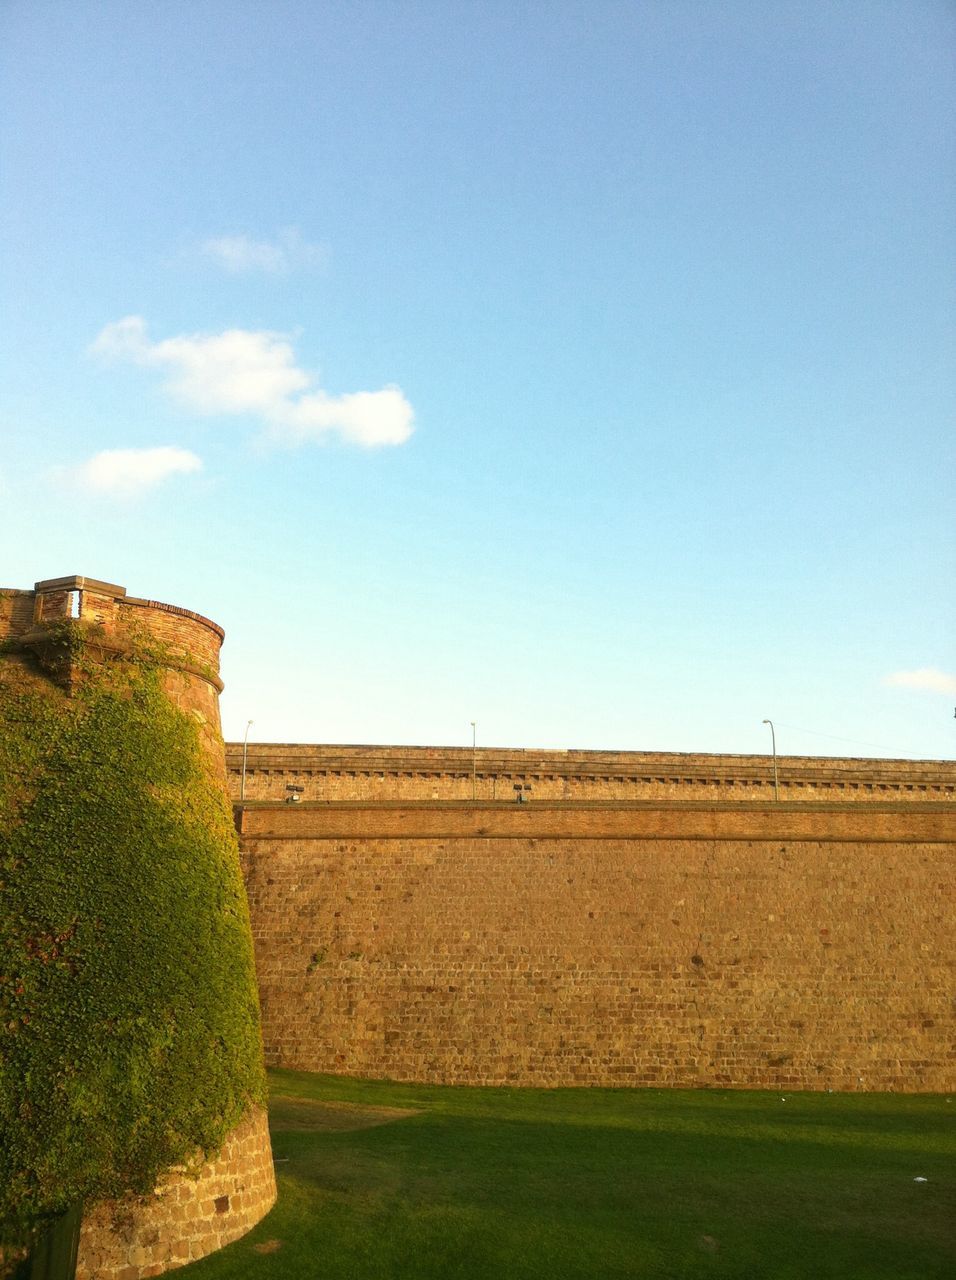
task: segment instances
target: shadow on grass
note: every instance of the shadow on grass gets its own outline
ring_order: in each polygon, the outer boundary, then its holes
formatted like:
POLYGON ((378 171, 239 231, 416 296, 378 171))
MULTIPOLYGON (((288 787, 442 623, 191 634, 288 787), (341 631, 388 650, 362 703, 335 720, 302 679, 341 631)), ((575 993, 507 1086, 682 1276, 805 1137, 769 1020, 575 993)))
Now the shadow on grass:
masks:
POLYGON ((435 1089, 280 1074, 274 1085, 284 1096, 373 1108, 417 1108, 419 1114, 363 1129, 288 1129, 280 1118, 273 1135, 281 1188, 278 1208, 249 1237, 188 1270, 200 1280, 246 1276, 318 1280, 445 1280, 597 1280, 627 1276, 649 1280, 763 1280, 936 1280, 956 1270, 952 1162, 937 1129, 950 1118, 943 1099, 874 1099, 872 1095, 794 1095, 798 1107, 778 1119, 779 1094, 675 1094, 663 1091, 540 1091, 435 1089))
POLYGON ((296 1131, 318 1132, 351 1131, 374 1127, 419 1114, 417 1109, 363 1105, 358 1103, 335 1101, 322 1101, 304 1098, 291 1098, 273 1095, 269 1103, 269 1122, 272 1133, 296 1131))

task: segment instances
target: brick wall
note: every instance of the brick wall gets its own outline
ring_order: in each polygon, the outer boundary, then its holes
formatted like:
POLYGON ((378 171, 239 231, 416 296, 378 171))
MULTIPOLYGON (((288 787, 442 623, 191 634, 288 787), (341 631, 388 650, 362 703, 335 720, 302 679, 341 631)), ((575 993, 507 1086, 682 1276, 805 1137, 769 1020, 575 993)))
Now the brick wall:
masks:
POLYGON ((956 805, 555 804, 354 804, 253 805, 240 812, 242 854, 256 945, 267 1062, 300 1069, 431 1082, 551 1085, 643 1085, 922 1090, 954 1088, 952 901, 956 860, 956 805))
POLYGON ((0 589, 0 640, 18 636, 26 632, 32 624, 35 600, 34 592, 14 589, 0 589))

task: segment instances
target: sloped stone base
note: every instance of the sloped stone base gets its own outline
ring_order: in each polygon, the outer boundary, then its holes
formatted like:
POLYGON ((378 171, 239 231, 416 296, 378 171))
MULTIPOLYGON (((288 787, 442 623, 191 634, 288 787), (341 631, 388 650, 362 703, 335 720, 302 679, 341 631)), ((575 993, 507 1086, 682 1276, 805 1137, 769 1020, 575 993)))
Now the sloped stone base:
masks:
POLYGON ((148 1200, 132 1199, 100 1205, 86 1217, 82 1226, 76 1280, 135 1280, 156 1276, 204 1256, 241 1237, 265 1216, 276 1200, 276 1188, 266 1112, 256 1108, 230 1133, 217 1157, 203 1167, 197 1179, 178 1171, 169 1176, 148 1200))

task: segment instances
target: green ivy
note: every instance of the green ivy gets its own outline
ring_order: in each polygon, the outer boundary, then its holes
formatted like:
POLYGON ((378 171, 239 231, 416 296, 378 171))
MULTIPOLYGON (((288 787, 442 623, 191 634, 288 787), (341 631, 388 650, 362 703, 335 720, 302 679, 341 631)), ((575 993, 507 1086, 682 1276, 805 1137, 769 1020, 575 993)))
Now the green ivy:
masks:
POLYGON ((258 1008, 248 915, 231 813, 221 780, 202 748, 197 723, 164 695, 158 652, 140 647, 122 661, 90 663, 69 697, 38 670, 16 657, 0 657, 0 1226, 9 1239, 74 1203, 150 1191, 165 1168, 215 1150, 248 1108, 264 1096, 258 1008))

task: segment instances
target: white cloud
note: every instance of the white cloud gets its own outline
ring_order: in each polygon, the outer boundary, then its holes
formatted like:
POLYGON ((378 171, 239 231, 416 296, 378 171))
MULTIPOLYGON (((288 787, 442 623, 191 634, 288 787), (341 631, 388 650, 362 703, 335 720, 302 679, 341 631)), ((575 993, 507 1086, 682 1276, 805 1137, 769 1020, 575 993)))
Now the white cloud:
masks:
POLYGON ((319 391, 300 396, 274 424, 272 433, 280 439, 293 443, 319 439, 330 430, 338 431, 343 439, 364 447, 402 444, 412 433, 412 408, 398 387, 390 386, 375 392, 360 392, 333 397, 319 391))
POLYGON ((128 498, 136 497, 173 475, 193 473, 202 469, 201 459, 190 451, 172 446, 105 450, 94 455, 85 462, 65 472, 66 478, 76 487, 88 493, 128 498))
POLYGON ((944 694, 956 694, 956 676, 946 673, 934 668, 921 668, 908 671, 895 672, 884 677, 883 684, 904 687, 944 694))
POLYGON ((323 265, 327 259, 327 249, 321 245, 304 241, 297 227, 283 229, 274 241, 256 241, 243 234, 209 238, 200 245, 201 252, 230 274, 248 274, 258 272, 274 275, 287 275, 297 269, 310 269, 323 265))
POLYGON ((185 335, 154 342, 149 340, 144 319, 133 315, 105 327, 91 346, 91 352, 106 358, 119 359, 167 371, 166 390, 187 407, 205 415, 253 414, 265 424, 272 440, 294 446, 336 433, 345 441, 367 448, 402 444, 413 433, 413 409, 399 388, 392 385, 378 391, 363 391, 334 397, 315 386, 315 379, 296 364, 295 354, 287 336, 269 331, 229 330, 221 333, 185 335))
POLYGON ((187 407, 209 415, 250 413, 267 416, 275 406, 283 404, 295 393, 307 389, 311 379, 295 365, 295 356, 290 344, 282 336, 266 332, 231 330, 219 334, 187 336, 168 339, 146 347, 145 354, 134 357, 141 363, 169 370, 168 390, 187 407))

